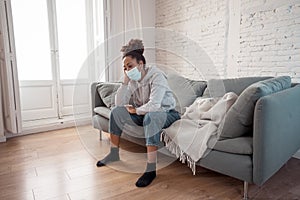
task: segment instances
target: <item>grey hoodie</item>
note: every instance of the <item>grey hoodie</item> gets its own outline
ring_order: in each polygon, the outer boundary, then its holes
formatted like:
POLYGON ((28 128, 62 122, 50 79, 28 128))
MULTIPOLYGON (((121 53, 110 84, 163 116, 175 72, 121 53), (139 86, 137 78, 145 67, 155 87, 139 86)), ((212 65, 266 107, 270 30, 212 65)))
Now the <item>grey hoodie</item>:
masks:
POLYGON ((145 69, 149 71, 147 71, 145 76, 142 80, 138 81, 130 80, 128 85, 122 85, 118 90, 115 98, 115 102, 116 106, 122 106, 126 105, 131 104, 136 108, 136 113, 139 115, 143 115, 149 112, 164 111, 168 111, 175 108, 176 102, 172 92, 168 85, 167 78, 165 74, 155 66, 150 66, 145 69))

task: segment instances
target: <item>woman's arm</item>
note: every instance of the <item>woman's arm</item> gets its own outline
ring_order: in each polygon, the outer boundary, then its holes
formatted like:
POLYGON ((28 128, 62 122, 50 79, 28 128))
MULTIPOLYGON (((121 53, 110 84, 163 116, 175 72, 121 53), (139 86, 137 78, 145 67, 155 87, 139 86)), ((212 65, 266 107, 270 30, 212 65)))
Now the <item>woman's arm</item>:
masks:
POLYGON ((130 89, 128 85, 129 83, 129 79, 124 69, 124 79, 123 83, 117 91, 115 98, 115 105, 117 106, 121 106, 128 105, 131 95, 131 93, 130 89))
POLYGON ((161 111, 161 103, 168 87, 167 86, 168 84, 166 79, 164 75, 162 74, 156 74, 152 80, 151 81, 150 92, 150 96, 149 101, 145 104, 137 108, 136 109, 136 113, 139 115, 144 115, 149 112, 161 111))
POLYGON ((129 101, 131 96, 131 92, 128 85, 123 84, 118 88, 115 98, 115 105, 117 106, 121 106, 128 105, 129 103, 129 101))

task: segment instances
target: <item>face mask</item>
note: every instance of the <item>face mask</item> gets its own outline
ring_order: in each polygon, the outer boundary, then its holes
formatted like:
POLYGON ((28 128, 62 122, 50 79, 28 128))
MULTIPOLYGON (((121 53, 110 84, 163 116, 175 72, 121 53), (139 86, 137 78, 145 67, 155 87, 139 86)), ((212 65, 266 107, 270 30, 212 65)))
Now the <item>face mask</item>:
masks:
POLYGON ((128 71, 126 71, 127 77, 128 75, 129 79, 136 81, 137 81, 141 79, 141 72, 136 68, 138 67, 134 67, 134 68, 128 71))

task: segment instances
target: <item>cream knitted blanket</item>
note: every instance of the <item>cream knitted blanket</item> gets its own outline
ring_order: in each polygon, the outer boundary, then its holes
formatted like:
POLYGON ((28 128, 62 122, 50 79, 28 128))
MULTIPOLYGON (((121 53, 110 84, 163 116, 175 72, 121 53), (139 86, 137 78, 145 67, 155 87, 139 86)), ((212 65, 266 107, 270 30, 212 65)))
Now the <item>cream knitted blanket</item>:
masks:
POLYGON ((215 136, 218 135, 218 127, 222 122, 226 113, 238 97, 235 93, 230 92, 219 98, 197 98, 192 105, 188 107, 186 111, 180 120, 175 121, 171 126, 163 130, 161 140, 165 142, 166 148, 184 163, 187 161, 188 166, 192 169, 194 176, 196 171, 195 163, 206 155, 208 149, 207 142, 211 136, 215 136))

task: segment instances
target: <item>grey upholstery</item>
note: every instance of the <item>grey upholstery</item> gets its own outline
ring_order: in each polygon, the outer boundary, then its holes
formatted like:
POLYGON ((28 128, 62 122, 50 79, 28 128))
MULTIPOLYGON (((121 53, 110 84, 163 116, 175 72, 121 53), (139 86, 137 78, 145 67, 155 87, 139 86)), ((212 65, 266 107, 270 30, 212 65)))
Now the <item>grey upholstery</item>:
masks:
POLYGON ((93 127, 101 131, 103 131, 108 132, 109 120, 109 119, 100 115, 96 114, 94 115, 93 115, 92 119, 93 127))
MULTIPOLYGON (((300 147, 300 85, 292 84, 294 87, 270 94, 258 99, 255 105, 253 116, 253 132, 250 137, 241 137, 225 139, 221 141, 211 141, 208 145, 210 149, 205 157, 199 160, 196 164, 201 166, 232 177, 255 184, 260 185, 270 178, 300 147)), ((221 80, 221 88, 218 88, 220 81, 212 80, 208 80, 208 87, 204 95, 209 96, 212 87, 212 96, 219 96, 226 92, 231 91, 240 94, 250 85, 258 81, 268 79, 271 77, 245 77, 247 78, 229 79, 221 80)), ((185 102, 184 104, 192 103, 194 98, 201 96, 206 85, 201 81, 196 82, 175 76, 168 79, 171 88, 176 89, 177 96, 184 98, 179 102, 185 102), (190 83, 193 93, 189 93, 185 96, 186 92, 184 88, 189 88, 190 83), (180 81, 183 81, 186 85, 180 89, 180 81), (189 96, 190 100, 186 99, 189 96)), ((100 130, 108 131, 109 113, 109 109, 105 104, 99 95, 98 90, 100 83, 93 83, 91 87, 93 126, 100 130)), ((122 137, 138 144, 145 145, 144 139, 139 137, 133 137, 125 133, 122 137)), ((141 134, 141 130, 137 131, 141 134)))
POLYGON ((295 86, 295 87, 281 91, 277 93, 263 97, 257 102, 254 113, 253 150, 253 182, 260 185, 272 176, 300 147, 300 85, 295 86))
POLYGON ((92 112, 93 117, 96 113, 94 112, 94 108, 101 106, 106 106, 103 102, 97 90, 97 87, 98 89, 100 83, 99 82, 96 82, 92 83, 90 87, 91 87, 91 99, 92 109, 93 107, 92 112))
POLYGON ((111 111, 108 107, 100 106, 95 108, 94 107, 94 112, 99 115, 108 119, 110 118, 110 115, 111 111))
POLYGON ((103 102, 106 106, 106 107, 110 108, 115 106, 115 97, 117 89, 120 87, 121 83, 99 83, 98 88, 97 86, 97 90, 99 94, 99 95, 103 102))
POLYGON ((252 133, 253 122, 254 108, 256 103, 258 99, 262 97, 291 87, 291 78, 287 76, 281 76, 283 77, 278 77, 260 81, 251 85, 244 90, 229 110, 225 117, 224 122, 220 127, 221 131, 220 138, 233 138, 252 133))
POLYGON ((208 148, 224 152, 237 154, 252 155, 253 151, 253 138, 251 137, 240 137, 229 139, 222 140, 218 140, 216 137, 212 137, 208 142, 208 148))
POLYGON ((229 92, 233 92, 239 95, 249 86, 254 83, 271 78, 273 77, 243 77, 241 78, 221 79, 214 79, 208 80, 207 87, 203 94, 203 97, 222 97, 225 93, 229 92))
POLYGON ((203 93, 207 85, 205 81, 201 81, 191 80, 187 78, 185 78, 176 74, 168 74, 167 78, 170 87, 173 92, 174 96, 176 100, 176 109, 179 113, 183 114, 185 111, 186 107, 187 107, 192 104, 197 97, 202 96, 203 93))
POLYGON ((252 164, 252 157, 249 155, 245 155, 228 153, 215 150, 213 150, 209 152, 207 156, 201 159, 197 162, 198 165, 226 175, 251 183, 253 183, 253 179, 252 164))

